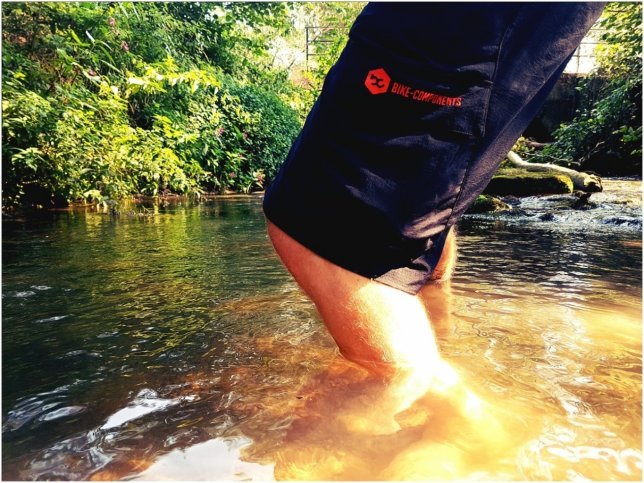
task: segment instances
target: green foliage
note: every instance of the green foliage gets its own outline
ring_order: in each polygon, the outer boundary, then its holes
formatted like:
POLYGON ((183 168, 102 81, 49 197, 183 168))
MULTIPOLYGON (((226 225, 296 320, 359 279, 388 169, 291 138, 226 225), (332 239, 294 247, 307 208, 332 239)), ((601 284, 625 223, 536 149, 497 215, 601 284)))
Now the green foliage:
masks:
POLYGON ((253 150, 247 154, 250 165, 258 167, 268 180, 272 180, 276 174, 284 157, 284 153, 288 152, 299 131, 300 125, 296 114, 284 104, 276 94, 252 85, 244 86, 231 86, 230 91, 233 95, 237 96, 245 109, 253 114, 251 122, 246 133, 247 141, 253 146, 253 150))
POLYGON ((313 52, 316 56, 312 71, 313 79, 320 89, 327 73, 339 56, 347 42, 349 30, 355 19, 366 4, 366 2, 325 2, 321 5, 313 3, 303 3, 301 7, 307 15, 308 23, 321 28, 312 34, 319 36, 323 43, 316 44, 320 47, 313 52))
POLYGON ((325 78, 329 70, 336 61, 348 40, 349 30, 355 19, 367 2, 293 2, 289 8, 291 17, 294 24, 298 26, 296 34, 291 38, 291 42, 297 42, 298 50, 307 50, 310 56, 305 65, 291 70, 291 78, 296 85, 305 87, 288 92, 289 104, 299 112, 300 119, 304 120, 321 89, 325 78), (308 38, 305 33, 306 27, 310 28, 308 38))
POLYGON ((640 2, 626 3, 610 3, 600 21, 600 26, 606 30, 601 39, 606 43, 598 51, 599 68, 580 87, 584 103, 573 121, 560 127, 554 134, 555 142, 533 158, 547 161, 565 159, 571 160, 567 164, 579 166, 583 169, 593 170, 608 174, 638 174, 641 168, 642 144, 642 60, 641 53, 642 31, 642 7, 640 2), (596 93, 598 82, 601 86, 596 93))
POLYGON ((248 191, 263 188, 267 178, 273 176, 299 128, 298 116, 282 99, 292 89, 285 74, 272 66, 268 43, 274 35, 287 32, 290 26, 284 3, 221 3, 29 2, 3 4, 3 207, 24 203, 48 205, 54 202, 90 201, 103 202, 134 194, 156 195, 166 192, 197 194, 209 189, 248 191))

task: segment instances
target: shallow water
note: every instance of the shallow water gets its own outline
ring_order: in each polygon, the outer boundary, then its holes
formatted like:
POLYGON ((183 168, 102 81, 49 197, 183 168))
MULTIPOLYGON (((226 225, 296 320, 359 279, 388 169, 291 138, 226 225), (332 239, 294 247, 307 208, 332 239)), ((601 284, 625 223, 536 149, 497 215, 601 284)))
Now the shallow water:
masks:
POLYGON ((436 287, 434 322, 444 356, 480 404, 463 412, 449 399, 432 393, 396 418, 401 429, 393 434, 374 434, 378 423, 366 416, 382 409, 387 387, 340 357, 313 308, 280 265, 268 242, 259 197, 169 204, 114 216, 92 212, 61 212, 3 222, 3 479, 210 479, 374 479, 641 480, 641 182, 607 180, 604 193, 591 196, 599 205, 587 211, 570 210, 571 196, 515 200, 515 214, 466 216, 459 224, 459 262, 452 286, 436 287))

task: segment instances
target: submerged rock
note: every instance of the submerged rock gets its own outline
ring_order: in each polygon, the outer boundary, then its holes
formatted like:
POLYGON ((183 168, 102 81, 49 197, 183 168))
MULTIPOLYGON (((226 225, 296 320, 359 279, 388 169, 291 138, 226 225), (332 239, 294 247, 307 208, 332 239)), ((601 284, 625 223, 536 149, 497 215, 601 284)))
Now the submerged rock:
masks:
POLYGON ((549 213, 545 213, 538 216, 539 220, 544 221, 555 221, 556 219, 555 215, 553 213, 547 212, 549 213))
POLYGON ((466 212, 470 214, 480 213, 495 212, 511 210, 512 206, 509 205, 498 198, 492 196, 486 195, 479 195, 473 204, 466 212))
POLYGON ((567 175, 558 173, 540 172, 530 172, 518 169, 508 169, 499 171, 492 179, 485 190, 484 194, 500 196, 532 196, 537 195, 573 193, 573 182, 567 175))
POLYGON ((592 193, 585 193, 580 191, 576 191, 573 193, 576 197, 570 208, 583 210, 584 209, 589 209, 597 207, 597 204, 589 200, 592 193))

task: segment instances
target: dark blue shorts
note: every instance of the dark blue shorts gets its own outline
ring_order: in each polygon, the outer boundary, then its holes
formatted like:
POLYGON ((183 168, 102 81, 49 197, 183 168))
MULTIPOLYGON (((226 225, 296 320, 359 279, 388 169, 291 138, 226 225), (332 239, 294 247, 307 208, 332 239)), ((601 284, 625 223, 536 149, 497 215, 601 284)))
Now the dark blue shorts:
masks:
POLYGON ((539 110, 576 47, 603 10, 604 3, 400 3, 370 3, 357 18, 351 30, 348 44, 327 76, 322 91, 280 171, 266 192, 263 208, 268 219, 300 243, 331 262, 359 274, 410 293, 415 293, 427 282, 440 257, 448 230, 485 188, 499 164, 539 110))

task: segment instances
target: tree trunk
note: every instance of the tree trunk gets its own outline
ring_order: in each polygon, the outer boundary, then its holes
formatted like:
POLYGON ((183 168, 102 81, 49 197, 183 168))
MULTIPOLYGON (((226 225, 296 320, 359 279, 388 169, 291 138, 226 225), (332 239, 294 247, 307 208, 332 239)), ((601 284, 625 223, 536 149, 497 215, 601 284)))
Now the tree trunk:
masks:
POLYGON ((570 177, 576 190, 580 190, 586 192, 598 192, 603 190, 600 176, 583 172, 576 171, 572 169, 548 163, 530 163, 525 161, 517 154, 512 151, 508 153, 507 158, 517 167, 530 171, 552 171, 564 174, 570 177))

